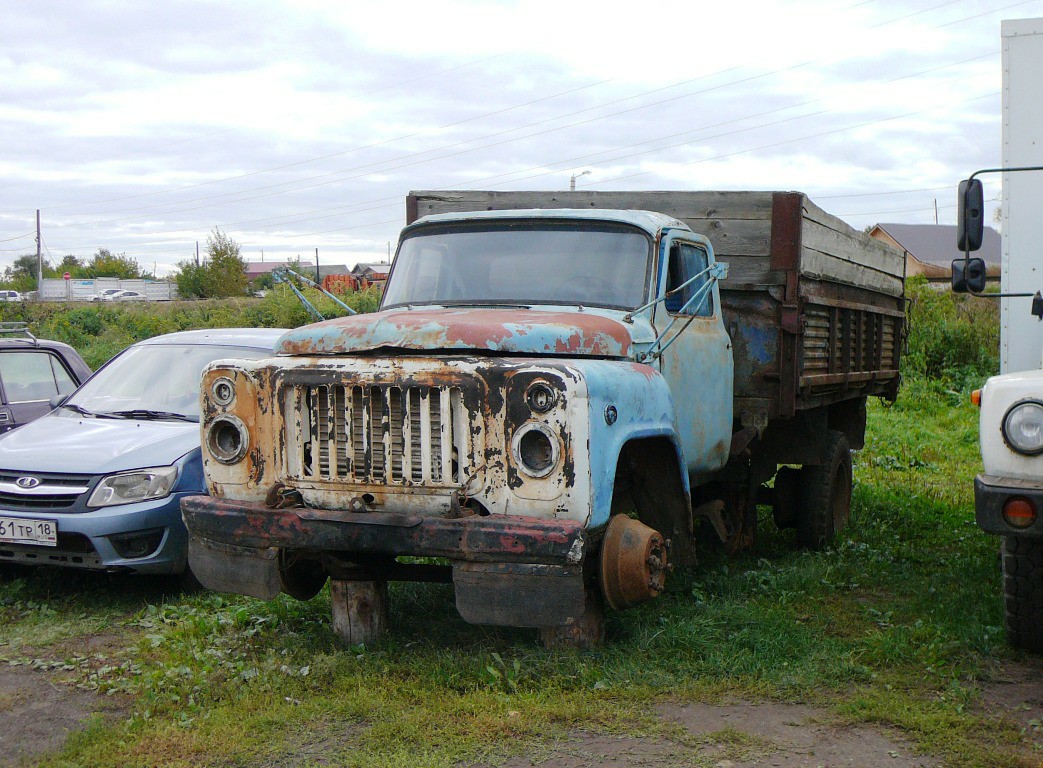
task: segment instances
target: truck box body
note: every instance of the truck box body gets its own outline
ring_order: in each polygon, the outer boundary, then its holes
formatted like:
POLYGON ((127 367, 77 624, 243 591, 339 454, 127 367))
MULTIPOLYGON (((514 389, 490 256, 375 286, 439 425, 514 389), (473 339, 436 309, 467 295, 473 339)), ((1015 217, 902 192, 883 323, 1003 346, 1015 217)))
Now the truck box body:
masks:
POLYGON ((727 330, 732 339, 735 371, 734 412, 744 425, 793 415, 798 411, 868 394, 895 397, 899 380, 899 361, 904 333, 904 254, 872 239, 819 208, 801 192, 695 191, 645 192, 469 191, 415 191, 407 197, 407 224, 429 214, 483 210, 560 208, 649 210, 673 216, 710 240, 717 259, 730 265, 728 276, 720 285, 727 330))

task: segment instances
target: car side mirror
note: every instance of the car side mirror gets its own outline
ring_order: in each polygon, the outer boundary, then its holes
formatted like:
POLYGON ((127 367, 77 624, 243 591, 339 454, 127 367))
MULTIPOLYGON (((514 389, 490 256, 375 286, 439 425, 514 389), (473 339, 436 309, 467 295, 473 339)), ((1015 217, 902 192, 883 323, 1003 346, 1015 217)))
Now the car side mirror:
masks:
POLYGON ((957 249, 962 252, 971 252, 980 249, 983 240, 984 230, 984 208, 983 187, 981 181, 977 179, 960 181, 958 196, 957 249))
POLYGON ((59 394, 51 397, 48 401, 49 407, 53 410, 61 406, 68 398, 68 394, 59 394))
POLYGON ((959 293, 980 293, 985 290, 987 277, 985 261, 981 258, 977 257, 966 259, 956 259, 952 261, 952 291, 959 293))

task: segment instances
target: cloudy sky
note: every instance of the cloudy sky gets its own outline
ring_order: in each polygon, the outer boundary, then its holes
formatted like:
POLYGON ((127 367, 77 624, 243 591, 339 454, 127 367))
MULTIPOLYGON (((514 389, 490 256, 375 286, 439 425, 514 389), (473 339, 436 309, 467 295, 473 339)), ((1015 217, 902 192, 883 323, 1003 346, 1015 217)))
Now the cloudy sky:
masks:
MULTIPOLYGON (((412 189, 567 189, 572 175, 579 189, 799 189, 858 229, 877 222, 934 223, 954 223, 955 184, 972 170, 1000 164, 1001 19, 1043 16, 1043 0, 808 1, 727 3, 509 0, 368 3, 315 1, 34 2, 6 3, 0 34, 0 267, 35 249, 35 212, 41 210, 44 254, 55 263, 68 253, 88 259, 101 246, 134 257, 145 268, 166 275, 217 227, 236 238, 248 260, 313 259, 316 247, 324 265, 385 259, 404 220, 404 196, 412 189)), ((989 183, 985 195, 998 197, 999 184, 989 183)))

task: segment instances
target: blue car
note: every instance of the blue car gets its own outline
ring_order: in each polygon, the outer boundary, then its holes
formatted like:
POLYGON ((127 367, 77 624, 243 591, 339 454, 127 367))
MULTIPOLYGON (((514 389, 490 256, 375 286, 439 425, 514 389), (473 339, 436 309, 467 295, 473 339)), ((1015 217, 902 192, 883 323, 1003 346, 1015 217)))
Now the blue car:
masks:
POLYGON ((0 436, 0 564, 51 565, 93 570, 150 574, 180 574, 191 581, 187 565, 187 536, 179 508, 180 497, 206 493, 200 452, 199 389, 202 369, 212 361, 226 358, 253 359, 268 357, 285 329, 217 329, 174 333, 137 343, 112 359, 48 415, 0 436))

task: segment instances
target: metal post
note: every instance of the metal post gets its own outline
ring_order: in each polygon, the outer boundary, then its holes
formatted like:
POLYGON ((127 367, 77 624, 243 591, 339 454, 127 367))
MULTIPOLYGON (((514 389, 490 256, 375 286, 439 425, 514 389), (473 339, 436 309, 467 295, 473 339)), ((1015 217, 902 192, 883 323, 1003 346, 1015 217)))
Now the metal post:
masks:
POLYGON ((315 251, 316 278, 317 283, 321 284, 321 277, 319 265, 319 256, 318 249, 316 246, 315 251))
POLYGON ((42 282, 43 278, 42 255, 41 220, 40 211, 38 208, 36 214, 36 240, 37 274, 38 279, 37 288, 37 301, 42 301, 43 287, 42 282))

